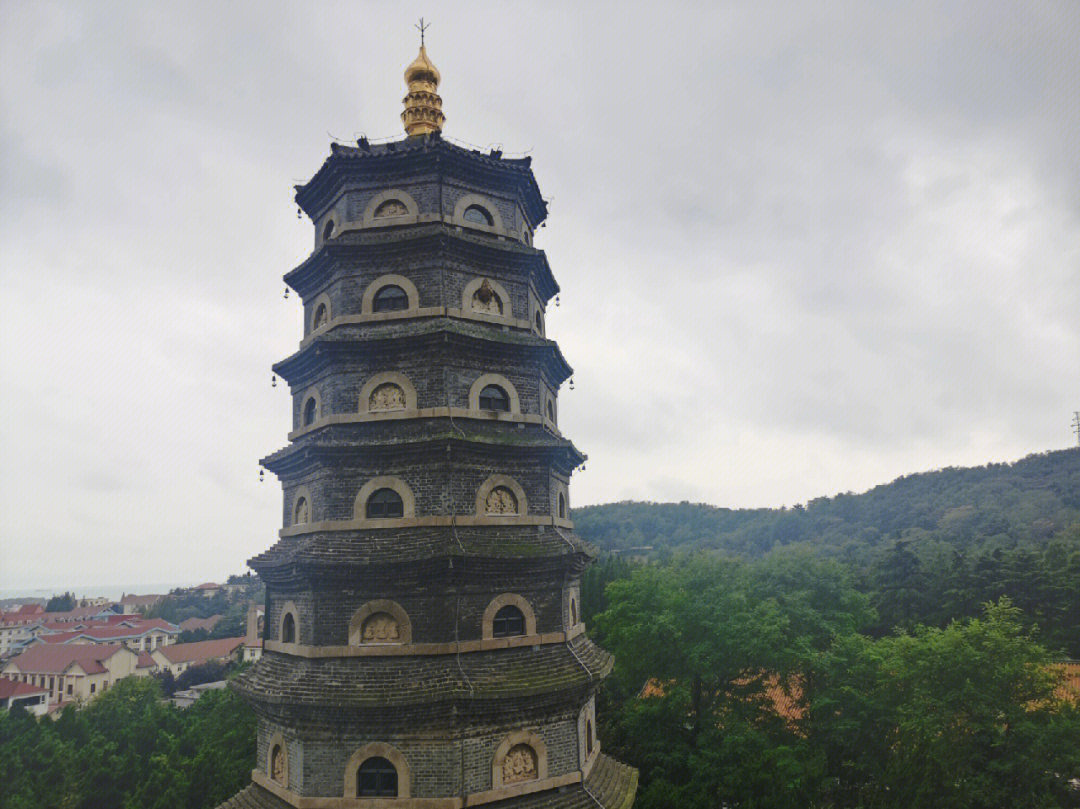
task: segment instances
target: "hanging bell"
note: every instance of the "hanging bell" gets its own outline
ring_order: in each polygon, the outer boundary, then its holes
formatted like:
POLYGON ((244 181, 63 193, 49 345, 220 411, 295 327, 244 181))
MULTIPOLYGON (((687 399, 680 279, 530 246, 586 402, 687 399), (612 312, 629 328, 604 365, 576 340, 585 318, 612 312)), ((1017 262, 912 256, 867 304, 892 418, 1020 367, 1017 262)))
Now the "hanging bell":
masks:
POLYGON ((303 213, 302 215, 302 210, 298 205, 297 212, 297 217, 298 219, 302 219, 303 213))
POLYGON ((272 387, 276 387, 277 383, 277 379, 276 374, 272 374, 272 387))
POLYGON ((571 376, 571 378, 569 382, 569 388, 570 390, 574 390, 574 380, 571 376))
POLYGON ((259 474, 259 483, 263 482, 265 470, 261 468, 260 467, 259 474))
POLYGON ((288 299, 289 295, 289 289, 287 286, 284 290, 284 295, 282 296, 286 299, 288 299))
POLYGON ((558 307, 561 305, 560 301, 560 297, 561 296, 557 295, 555 301, 556 306, 558 307))

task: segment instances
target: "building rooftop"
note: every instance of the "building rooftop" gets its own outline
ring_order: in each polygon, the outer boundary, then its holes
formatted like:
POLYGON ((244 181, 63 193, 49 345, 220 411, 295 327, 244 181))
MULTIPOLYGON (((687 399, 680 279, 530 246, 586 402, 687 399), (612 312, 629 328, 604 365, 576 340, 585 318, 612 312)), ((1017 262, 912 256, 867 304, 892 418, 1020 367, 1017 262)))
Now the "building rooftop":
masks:
POLYGON ((23 673, 37 673, 58 674, 77 663, 87 674, 107 672, 104 662, 119 653, 132 653, 124 646, 107 644, 36 644, 8 662, 7 667, 15 666, 23 673))
POLYGON ((0 677, 0 700, 5 700, 14 696, 18 697, 38 694, 47 693, 45 689, 23 682, 19 682, 5 678, 0 677))
POLYGON ((228 656, 235 650, 244 645, 244 637, 236 637, 170 645, 161 647, 154 652, 159 652, 171 663, 175 664, 187 662, 195 663, 228 656))

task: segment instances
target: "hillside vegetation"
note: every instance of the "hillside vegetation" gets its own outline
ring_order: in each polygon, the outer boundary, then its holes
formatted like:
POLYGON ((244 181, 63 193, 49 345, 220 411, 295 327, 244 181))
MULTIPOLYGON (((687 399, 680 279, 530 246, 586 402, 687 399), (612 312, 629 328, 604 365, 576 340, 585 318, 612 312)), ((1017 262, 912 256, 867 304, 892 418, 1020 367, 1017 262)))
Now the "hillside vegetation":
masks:
MULTIPOLYGON (((952 619, 979 615, 982 604, 1007 596, 1022 610, 1028 627, 1039 627, 1041 642, 1059 653, 1080 658, 1080 448, 1028 456, 1017 463, 946 469, 903 477, 864 493, 822 497, 792 508, 731 510, 701 504, 625 502, 574 509, 573 516, 578 533, 604 551, 663 560, 680 551, 719 551, 749 559, 762 557, 781 547, 796 546, 819 557, 836 560, 848 567, 857 588, 869 596, 877 614, 868 632, 875 636, 921 624, 943 627, 952 619)), ((601 586, 624 573, 625 563, 609 559, 591 569, 584 596, 586 610, 603 608, 601 586)))

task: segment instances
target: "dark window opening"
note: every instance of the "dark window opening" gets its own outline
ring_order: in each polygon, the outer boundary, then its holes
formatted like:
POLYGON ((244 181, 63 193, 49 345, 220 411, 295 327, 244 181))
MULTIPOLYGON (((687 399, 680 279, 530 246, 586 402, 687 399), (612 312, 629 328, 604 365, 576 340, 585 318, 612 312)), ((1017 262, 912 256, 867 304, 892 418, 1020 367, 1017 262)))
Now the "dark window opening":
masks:
POLYGON ((374 297, 373 304, 373 312, 397 311, 409 309, 409 302, 407 293, 400 286, 394 285, 387 285, 378 290, 374 297))
POLYGON ((325 303, 320 303, 316 309, 313 325, 313 329, 317 329, 324 325, 328 322, 328 311, 325 303))
POLYGON ((561 493, 559 493, 558 498, 558 515, 561 519, 566 517, 566 503, 564 495, 561 493))
POLYGON ((331 219, 326 222, 323 233, 323 237, 324 241, 330 239, 333 232, 334 226, 334 221, 331 219))
POLYGON ((570 604, 571 620, 571 624, 575 626, 578 624, 578 615, 576 601, 575 599, 571 599, 570 604))
POLYGON ((401 496, 394 490, 387 488, 376 490, 368 499, 366 505, 366 517, 371 519, 388 518, 399 518, 403 516, 403 502, 401 496))
POLYGON ((510 409, 510 403, 508 394, 502 387, 495 385, 488 385, 481 390, 479 397, 479 407, 483 410, 488 410, 508 412, 510 409))
POLYGON ((543 326, 541 314, 538 310, 535 315, 535 323, 536 329, 538 333, 543 334, 543 326))
POLYGON ((494 221, 490 213, 483 207, 475 204, 467 207, 464 213, 463 217, 466 222, 489 226, 494 226, 494 221))
POLYGON ((360 765, 357 775, 357 797, 396 797, 398 793, 398 782, 397 771, 391 762, 384 758, 374 757, 366 760, 360 765))
POLYGON ((551 422, 555 423, 555 417, 553 404, 549 401, 546 406, 547 417, 551 422))
POLYGON ((507 605, 498 610, 493 621, 493 637, 502 637, 525 635, 525 619, 521 610, 515 606, 507 605))
POLYGON ((282 643, 296 643, 296 626, 294 617, 291 613, 287 613, 284 617, 282 622, 281 639, 282 643))
POLYGON ((303 422, 304 426, 309 426, 314 423, 317 417, 317 401, 313 398, 309 398, 305 405, 303 415, 303 422))
POLYGON ((593 748, 593 729, 591 720, 587 720, 586 725, 586 749, 587 755, 591 755, 593 748))

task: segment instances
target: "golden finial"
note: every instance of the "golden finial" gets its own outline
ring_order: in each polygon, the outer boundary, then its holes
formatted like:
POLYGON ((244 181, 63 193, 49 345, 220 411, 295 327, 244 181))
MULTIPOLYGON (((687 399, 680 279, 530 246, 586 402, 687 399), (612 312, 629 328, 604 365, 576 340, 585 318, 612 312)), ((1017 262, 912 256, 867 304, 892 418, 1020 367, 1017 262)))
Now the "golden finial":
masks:
POLYGON ((440 80, 440 74, 427 55, 424 43, 424 34, 429 25, 421 19, 417 27, 421 34, 421 44, 418 56, 406 69, 404 75, 408 88, 407 94, 403 101, 405 108, 401 115, 406 133, 411 136, 441 131, 445 118, 441 108, 443 103, 437 91, 440 80))

